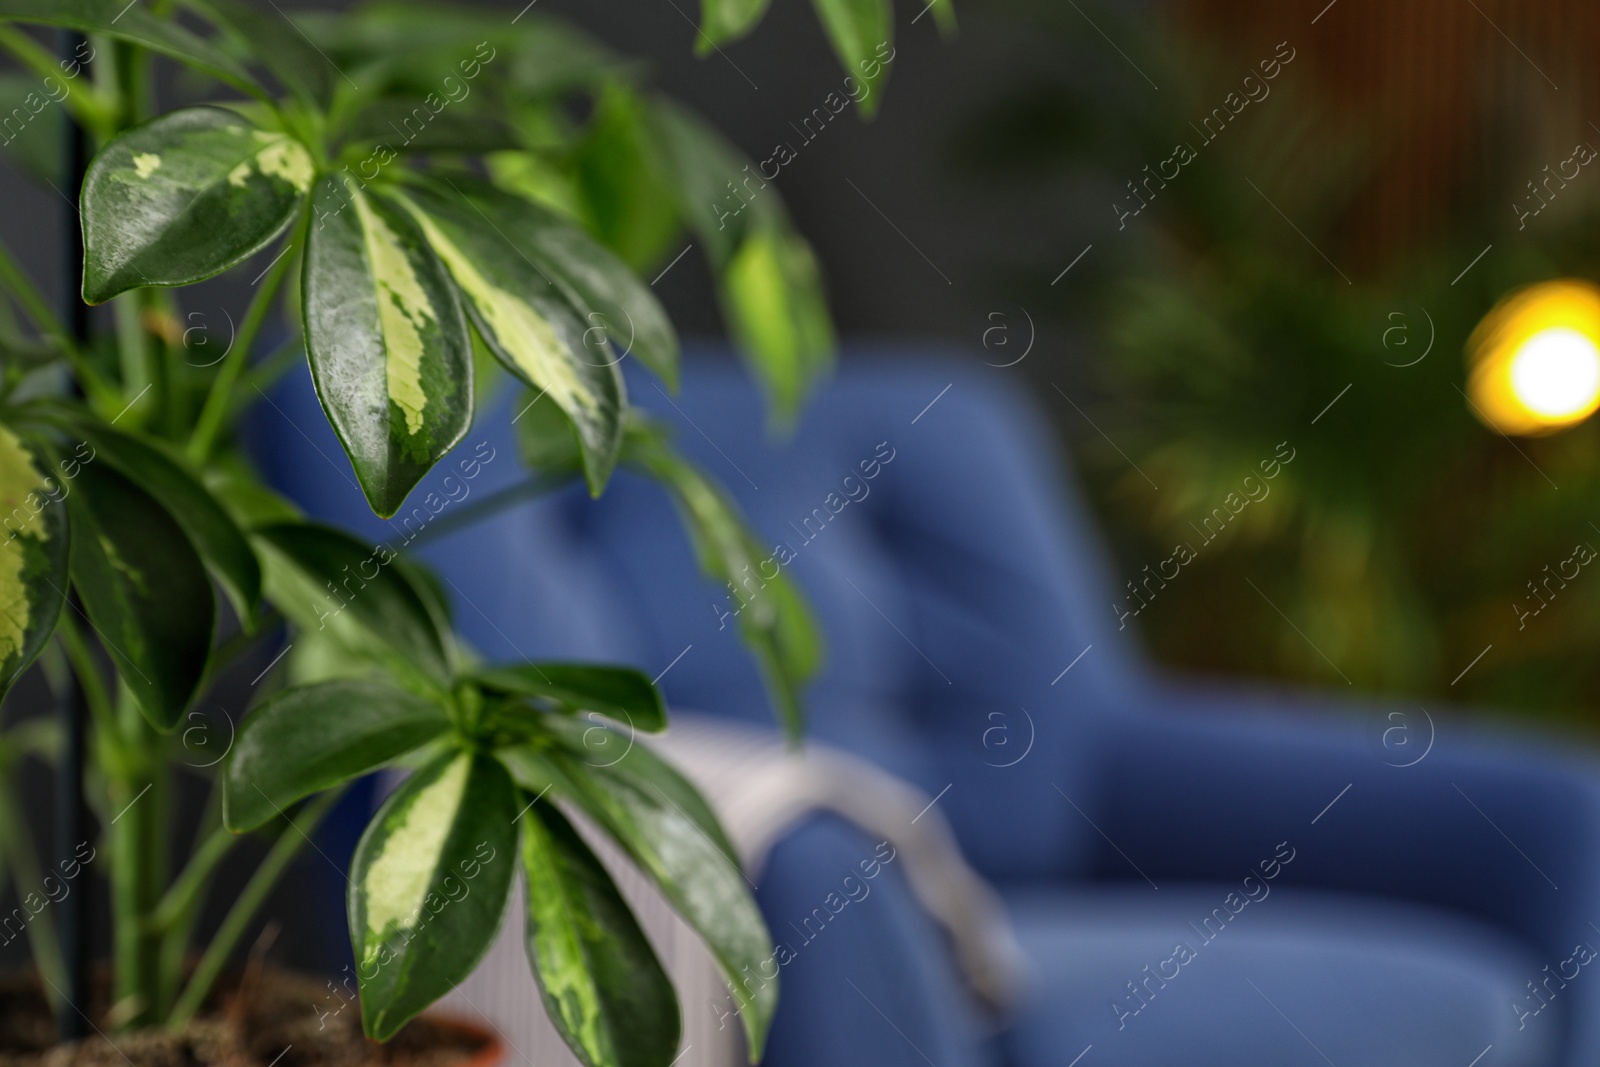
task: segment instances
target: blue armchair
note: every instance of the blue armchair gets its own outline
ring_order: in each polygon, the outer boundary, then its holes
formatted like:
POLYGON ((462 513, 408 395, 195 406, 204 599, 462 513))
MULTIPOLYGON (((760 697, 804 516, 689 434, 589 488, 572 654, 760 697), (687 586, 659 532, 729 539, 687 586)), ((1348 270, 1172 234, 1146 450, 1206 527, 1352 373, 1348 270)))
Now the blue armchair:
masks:
MULTIPOLYGON (((949 955, 892 870, 878 893, 788 965, 768 1064, 1043 1065, 1587 1065, 1600 1062, 1600 974, 1587 973, 1600 930, 1600 780, 1591 761, 1401 706, 1176 682, 1148 662, 1082 504, 1018 375, 915 351, 854 351, 787 442, 769 436, 752 385, 721 352, 690 359, 681 396, 669 398, 643 376, 630 379, 635 398, 680 428, 680 445, 726 484, 812 599, 828 632, 828 664, 810 692, 811 736, 866 757, 935 795, 969 859, 1002 893, 1031 966, 1024 1000, 995 1033, 966 1002, 949 955)), ((442 538, 422 552, 455 591, 458 625, 488 658, 577 656, 628 661, 656 674, 672 704, 770 726, 761 682, 730 625, 735 596, 701 579, 663 492, 625 472, 599 502, 576 490, 522 505, 442 538)), ((372 519, 304 381, 284 390, 262 416, 271 473, 311 511, 392 543, 402 526, 372 519)), ((807 913, 872 846, 844 824, 818 818, 779 845, 758 895, 775 931, 807 913)), ((493 456, 469 490, 484 495, 521 478, 506 414, 481 418, 462 448, 493 456)), ((448 510, 439 470, 412 497, 448 510)), ((1161 589, 1144 570, 1130 577, 1146 599, 1161 589)))

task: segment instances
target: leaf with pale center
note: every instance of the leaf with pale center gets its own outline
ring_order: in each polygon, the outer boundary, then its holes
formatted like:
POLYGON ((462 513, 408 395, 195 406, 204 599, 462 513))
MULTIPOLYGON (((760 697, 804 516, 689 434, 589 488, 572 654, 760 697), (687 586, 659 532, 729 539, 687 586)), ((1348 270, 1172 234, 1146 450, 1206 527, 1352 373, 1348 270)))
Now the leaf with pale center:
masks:
POLYGON ((574 425, 581 445, 586 479, 593 494, 599 495, 614 468, 621 447, 626 396, 622 378, 604 326, 578 317, 581 299, 542 268, 526 247, 519 246, 505 228, 513 222, 497 222, 495 214, 461 196, 455 202, 420 190, 394 195, 416 221, 439 258, 446 264, 485 342, 506 367, 561 408, 574 425))
POLYGON ((487 755, 456 751, 411 775, 384 803, 365 832, 352 859, 348 914, 362 1004, 363 1028, 369 1037, 386 1041, 406 1023, 464 980, 487 952, 503 919, 516 860, 517 793, 504 767, 487 755))
POLYGON ((384 517, 392 515, 427 471, 466 434, 473 415, 473 391, 470 332, 457 295, 446 271, 410 218, 352 183, 328 176, 318 181, 312 203, 314 213, 304 267, 304 310, 308 357, 322 407, 344 446, 373 511, 384 517))

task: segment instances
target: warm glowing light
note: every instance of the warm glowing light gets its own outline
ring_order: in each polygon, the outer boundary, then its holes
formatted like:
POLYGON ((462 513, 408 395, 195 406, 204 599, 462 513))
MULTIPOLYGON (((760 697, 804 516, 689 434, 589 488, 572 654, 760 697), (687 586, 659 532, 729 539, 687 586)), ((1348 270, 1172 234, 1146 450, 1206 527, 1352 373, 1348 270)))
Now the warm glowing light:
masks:
POLYGON ((1505 297, 1478 325, 1468 343, 1469 387, 1473 410, 1483 422, 1504 433, 1529 435, 1553 432, 1580 422, 1600 407, 1600 289, 1584 281, 1560 280, 1531 286, 1505 297))

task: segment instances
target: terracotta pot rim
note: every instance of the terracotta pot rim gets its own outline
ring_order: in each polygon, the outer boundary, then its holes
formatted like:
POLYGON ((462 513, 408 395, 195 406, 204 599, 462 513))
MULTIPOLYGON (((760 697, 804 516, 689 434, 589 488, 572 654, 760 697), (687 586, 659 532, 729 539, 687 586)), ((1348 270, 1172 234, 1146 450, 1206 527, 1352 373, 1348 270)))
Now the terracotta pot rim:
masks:
POLYGON ((428 1012, 424 1017, 430 1022, 444 1029, 451 1030, 479 1041, 482 1047, 468 1058, 459 1062, 458 1067, 498 1067, 504 1062, 505 1046, 499 1035, 476 1022, 455 1014, 444 1012, 428 1012))

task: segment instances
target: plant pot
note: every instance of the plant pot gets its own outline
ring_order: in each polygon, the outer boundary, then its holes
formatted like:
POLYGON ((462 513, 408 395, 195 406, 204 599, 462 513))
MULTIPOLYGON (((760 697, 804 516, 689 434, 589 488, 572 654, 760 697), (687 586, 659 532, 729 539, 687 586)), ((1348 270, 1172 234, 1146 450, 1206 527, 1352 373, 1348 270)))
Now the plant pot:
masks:
POLYGON ((429 1012, 425 1017, 436 1026, 453 1031, 468 1039, 480 1043, 481 1047, 467 1059, 462 1061, 457 1067, 499 1067, 506 1062, 506 1046, 499 1036, 469 1021, 445 1014, 429 1012))

